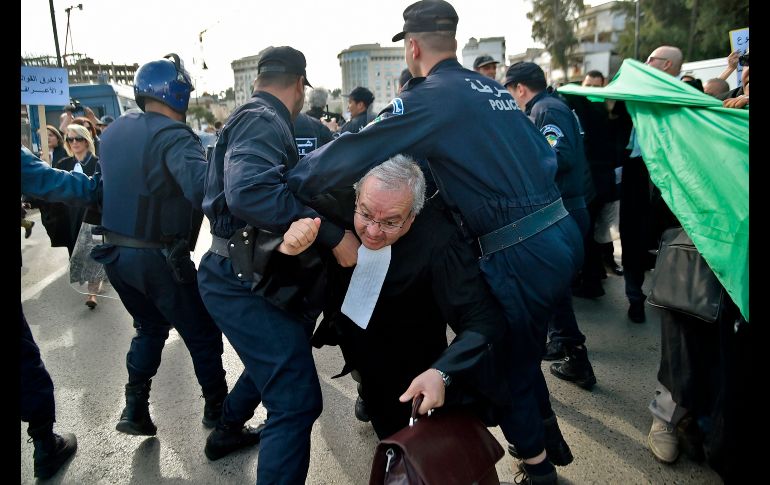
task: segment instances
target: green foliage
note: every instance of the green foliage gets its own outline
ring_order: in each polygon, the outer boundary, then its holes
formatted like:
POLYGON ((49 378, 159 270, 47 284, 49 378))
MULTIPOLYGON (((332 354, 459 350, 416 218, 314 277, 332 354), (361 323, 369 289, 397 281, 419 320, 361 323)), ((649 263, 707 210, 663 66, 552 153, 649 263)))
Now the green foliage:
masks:
POLYGON ((332 98, 335 99, 339 98, 341 94, 341 88, 336 88, 330 92, 332 98))
POLYGON ((563 69, 567 73, 567 54, 572 47, 577 45, 578 41, 574 34, 576 17, 584 10, 583 0, 532 0, 532 11, 527 14, 527 18, 532 21, 532 38, 543 43, 546 49, 552 55, 552 64, 563 69))
MULTIPOLYGON (((657 47, 663 45, 670 45, 678 47, 684 52, 684 62, 728 56, 730 52, 729 31, 749 26, 749 0, 641 0, 641 9, 639 55, 642 61, 657 47)), ((628 0, 620 3, 617 8, 627 14, 626 30, 619 36, 618 53, 623 57, 634 58, 635 1, 628 0)))

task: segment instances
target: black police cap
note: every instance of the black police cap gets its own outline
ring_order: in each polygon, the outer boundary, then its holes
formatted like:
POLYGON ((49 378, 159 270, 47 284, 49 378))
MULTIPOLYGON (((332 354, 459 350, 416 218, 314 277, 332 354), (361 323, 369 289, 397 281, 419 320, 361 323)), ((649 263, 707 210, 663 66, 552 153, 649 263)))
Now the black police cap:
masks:
POLYGON ((348 96, 355 102, 363 102, 368 106, 372 103, 374 99, 374 95, 371 91, 364 87, 359 86, 353 89, 348 96))
POLYGON ((270 47, 262 54, 258 63, 258 73, 269 72, 276 72, 300 75, 304 77, 304 84, 312 88, 307 78, 306 69, 306 60, 304 54, 300 51, 288 46, 281 46, 279 47, 270 47))
POLYGON ((534 63, 522 61, 514 64, 508 68, 503 85, 506 86, 512 83, 517 83, 529 81, 540 81, 545 82, 545 74, 541 67, 534 63))
POLYGON ((456 29, 459 18, 454 8, 448 2, 441 0, 421 0, 407 7, 402 14, 405 21, 403 31, 395 35, 392 39, 393 43, 403 39, 407 32, 413 33, 422 32, 449 31, 456 31, 456 29))
POLYGON ((478 69, 486 65, 494 63, 495 64, 500 63, 489 55, 481 55, 476 58, 473 64, 473 69, 478 69))

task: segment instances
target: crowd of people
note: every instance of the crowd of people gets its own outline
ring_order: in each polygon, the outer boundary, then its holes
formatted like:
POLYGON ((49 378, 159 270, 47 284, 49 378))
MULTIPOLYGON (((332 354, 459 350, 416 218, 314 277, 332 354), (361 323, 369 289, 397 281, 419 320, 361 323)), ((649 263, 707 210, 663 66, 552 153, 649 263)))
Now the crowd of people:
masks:
MULTIPOLYGON (((623 101, 591 102, 580 96, 564 96, 548 84, 543 69, 531 62, 515 63, 498 83, 497 60, 482 54, 468 71, 456 60, 458 14, 446 0, 420 0, 403 11, 404 27, 392 40, 403 41, 406 64, 397 98, 375 116, 372 91, 359 85, 348 94, 349 121, 327 110, 325 89, 312 90, 308 113, 301 113, 309 83, 304 53, 288 46, 268 48, 260 58, 252 97, 234 111, 206 143, 184 122, 193 84, 179 56, 172 54, 139 67, 133 89, 140 110, 110 121, 63 116, 61 130, 47 125, 52 170, 22 146, 22 192, 39 206, 53 246, 64 245, 73 258, 82 223, 104 240, 86 250, 105 275, 73 269, 70 276, 89 283, 88 307, 94 308, 101 281, 108 280, 132 317, 136 331, 126 355, 125 405, 115 429, 126 434, 153 436, 158 432, 149 410, 149 396, 169 331, 176 328, 190 353, 204 400, 202 423, 211 429, 203 450, 210 461, 260 442, 256 484, 303 483, 309 470, 311 428, 322 412, 322 396, 311 348, 339 344, 345 369, 358 383, 355 417, 370 422, 380 440, 391 436, 407 423, 413 399, 421 395, 420 415, 444 406, 460 407, 501 428, 521 483, 556 484, 557 470, 575 459, 561 432, 540 363, 547 360, 553 375, 589 391, 597 383, 571 297, 600 298, 608 270, 624 277, 630 321, 645 323, 643 281, 663 232, 679 222, 655 191, 623 101), (190 258, 193 211, 202 211, 209 220, 213 243, 196 269, 190 258), (224 377, 222 335, 226 336, 244 367, 230 390, 224 377), (610 226, 619 225, 623 267, 615 263, 610 226), (261 403, 267 410, 267 420, 255 429, 246 425, 261 403), (395 348, 402 357, 395 363, 389 358, 395 348), (457 336, 448 344, 447 325, 457 336)), ((738 407, 715 388, 722 382, 739 387, 730 370, 707 360, 710 354, 684 351, 708 343, 710 352, 730 354, 735 337, 724 329, 749 326, 728 296, 716 329, 705 329, 673 309, 662 312, 662 353, 647 445, 658 460, 671 464, 683 448, 696 460, 706 459, 725 480, 738 476, 736 438, 729 426, 739 426, 738 407)), ((54 433, 53 388, 22 312, 22 417, 35 444, 35 477, 48 478, 76 451, 75 435, 54 433)), ((730 65, 744 65, 742 91, 728 93, 718 79, 699 84, 681 77, 697 89, 725 97, 725 107, 742 108, 748 103, 748 53, 730 56, 730 65)), ((674 46, 659 46, 645 64, 676 77, 681 73, 682 52, 674 46)), ((591 70, 582 85, 604 87, 605 74, 591 70)))

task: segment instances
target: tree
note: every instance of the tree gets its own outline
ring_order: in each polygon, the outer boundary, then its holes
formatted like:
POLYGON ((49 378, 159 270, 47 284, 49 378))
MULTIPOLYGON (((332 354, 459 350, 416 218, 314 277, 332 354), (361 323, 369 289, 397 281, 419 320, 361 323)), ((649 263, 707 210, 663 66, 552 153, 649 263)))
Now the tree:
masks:
POLYGON ((341 94, 341 88, 336 88, 330 92, 332 98, 335 99, 339 98, 341 94))
POLYGON ((203 105, 193 105, 188 107, 188 115, 197 118, 199 121, 202 120, 209 124, 213 124, 216 119, 214 115, 203 105))
POLYGON ((567 57, 569 50, 578 43, 574 33, 575 29, 575 21, 577 17, 584 9, 583 0, 532 0, 533 7, 531 12, 527 13, 527 18, 532 21, 532 39, 543 43, 551 56, 553 67, 562 68, 566 81, 568 68, 567 57))
MULTIPOLYGON (((685 62, 727 56, 730 52, 729 31, 749 26, 749 0, 641 0, 641 9, 639 54, 643 59, 658 46, 667 45, 677 46, 682 50, 685 62)), ((618 41, 618 53, 623 57, 633 58, 634 46, 635 12, 635 1, 622 1, 615 8, 626 13, 626 27, 618 41)))

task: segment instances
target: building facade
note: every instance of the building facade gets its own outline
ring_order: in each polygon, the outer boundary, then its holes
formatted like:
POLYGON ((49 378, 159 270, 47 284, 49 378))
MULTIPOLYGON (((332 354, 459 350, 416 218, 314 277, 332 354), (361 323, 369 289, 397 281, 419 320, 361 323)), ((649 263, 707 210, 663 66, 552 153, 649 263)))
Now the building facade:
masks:
POLYGON ((468 69, 473 70, 473 64, 476 58, 481 55, 489 55, 498 62, 496 79, 503 79, 506 69, 505 60, 506 46, 504 37, 496 37, 482 38, 478 39, 471 37, 462 49, 462 65, 468 69))
POLYGON ((575 35, 579 43, 569 54, 569 65, 567 77, 570 81, 582 80, 588 71, 597 70, 603 73, 608 80, 612 78, 621 65, 622 60, 615 50, 621 34, 625 28, 626 20, 626 14, 620 11, 612 11, 619 1, 610 1, 594 7, 587 5, 583 13, 578 17, 575 30, 575 35))
POLYGON ((252 95, 253 83, 256 78, 258 73, 257 69, 259 60, 266 49, 261 50, 259 54, 238 59, 231 62, 231 66, 234 76, 234 81, 235 105, 239 106, 248 100, 252 95))
MULTIPOLYGON (((67 69, 69 84, 103 84, 112 83, 133 85, 135 74, 139 67, 138 63, 130 64, 99 63, 83 54, 74 53, 63 56, 63 67, 67 69)), ((58 67, 56 56, 39 56, 22 59, 26 66, 50 67, 54 68, 58 67)))
POLYGON ((403 47, 381 47, 378 43, 355 45, 342 51, 338 55, 342 76, 342 94, 348 94, 356 87, 361 86, 367 88, 374 94, 375 98, 371 109, 376 113, 383 108, 398 94, 398 80, 402 71, 407 67, 404 57, 403 47))

